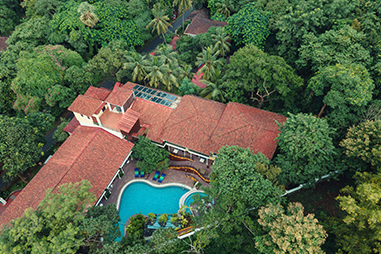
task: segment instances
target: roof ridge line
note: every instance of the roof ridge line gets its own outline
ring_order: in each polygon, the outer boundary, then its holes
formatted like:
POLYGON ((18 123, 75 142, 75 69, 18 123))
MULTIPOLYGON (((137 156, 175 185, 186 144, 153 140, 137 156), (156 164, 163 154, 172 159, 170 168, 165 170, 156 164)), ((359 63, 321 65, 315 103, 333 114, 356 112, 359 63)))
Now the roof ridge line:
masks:
POLYGON ((98 131, 103 129, 99 129, 96 127, 89 127, 92 128, 96 128, 96 129, 93 134, 91 139, 89 140, 77 156, 73 161, 70 166, 69 166, 67 171, 65 173, 60 179, 58 183, 54 186, 53 191, 59 186, 63 184, 60 184, 63 178, 66 176, 73 166, 75 161, 77 161, 82 154, 83 152, 89 145, 94 139, 95 138, 98 131))

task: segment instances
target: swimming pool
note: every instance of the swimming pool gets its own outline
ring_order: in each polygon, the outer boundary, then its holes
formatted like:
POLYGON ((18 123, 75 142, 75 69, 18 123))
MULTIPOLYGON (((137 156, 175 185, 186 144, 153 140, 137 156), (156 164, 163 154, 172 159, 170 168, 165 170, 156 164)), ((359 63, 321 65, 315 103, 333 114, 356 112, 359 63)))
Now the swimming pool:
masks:
MULTIPOLYGON (((154 185, 143 180, 134 180, 126 185, 119 196, 119 201, 117 206, 121 220, 119 226, 123 237, 124 224, 131 216, 140 212, 144 215, 148 215, 148 213, 163 214, 177 213, 179 209, 179 199, 192 188, 184 185, 176 184, 154 185)), ((122 239, 119 237, 118 241, 122 239)))
POLYGON ((205 193, 201 192, 195 192, 191 194, 185 199, 184 204, 184 205, 189 207, 192 203, 193 201, 194 203, 194 198, 193 200, 194 195, 198 194, 202 195, 200 196, 203 197, 208 196, 205 193))

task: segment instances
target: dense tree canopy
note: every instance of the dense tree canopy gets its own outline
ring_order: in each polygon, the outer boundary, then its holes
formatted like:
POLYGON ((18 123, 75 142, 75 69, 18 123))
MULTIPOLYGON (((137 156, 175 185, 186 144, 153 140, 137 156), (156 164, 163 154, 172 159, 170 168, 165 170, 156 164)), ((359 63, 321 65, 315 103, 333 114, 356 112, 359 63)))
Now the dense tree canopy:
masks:
POLYGON ((304 208, 301 203, 289 203, 286 211, 280 204, 275 205, 269 204, 259 210, 259 223, 265 232, 263 236, 256 237, 256 247, 260 253, 317 253, 324 253, 321 248, 327 236, 327 235, 322 226, 318 224, 318 220, 314 218, 313 214, 304 215, 304 208))
POLYGON ((314 116, 300 113, 296 115, 290 114, 283 125, 278 124, 281 131, 277 138, 280 152, 275 161, 278 166, 283 170, 279 177, 282 184, 298 184, 309 183, 314 184, 315 180, 328 173, 332 165, 335 153, 335 148, 331 137, 333 130, 328 124, 326 120, 317 118, 314 116))
MULTIPOLYGON (((279 203, 281 200, 281 196, 282 191, 274 186, 269 180, 265 180, 261 174, 255 171, 256 163, 262 163, 266 164, 269 160, 262 154, 254 154, 248 149, 241 148, 234 146, 229 147, 225 146, 219 150, 218 156, 212 168, 215 176, 212 179, 210 188, 206 188, 205 191, 212 200, 216 199, 215 204, 209 209, 200 208, 201 215, 198 219, 202 225, 210 225, 200 232, 199 240, 208 242, 213 238, 218 237, 219 241, 218 245, 224 246, 226 252, 251 253, 250 250, 254 249, 253 232, 256 232, 256 225, 253 218, 257 209, 263 205, 270 203, 279 203)), ((203 202, 203 206, 207 206, 207 202, 203 202)))

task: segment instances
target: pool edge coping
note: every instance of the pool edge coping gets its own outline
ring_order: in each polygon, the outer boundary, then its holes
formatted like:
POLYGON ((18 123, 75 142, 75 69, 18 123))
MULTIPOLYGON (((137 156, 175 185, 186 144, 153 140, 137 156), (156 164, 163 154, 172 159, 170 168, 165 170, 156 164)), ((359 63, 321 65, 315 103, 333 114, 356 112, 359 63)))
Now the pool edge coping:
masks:
POLYGON ((203 190, 199 190, 194 188, 184 194, 180 199, 179 202, 179 207, 180 209, 183 204, 184 206, 184 203, 187 197, 188 198, 191 194, 199 192, 201 193, 205 193, 204 192, 203 190))
POLYGON ((153 183, 148 180, 142 179, 134 179, 124 184, 124 185, 120 190, 119 195, 118 193, 118 198, 116 207, 118 212, 119 212, 121 197, 122 196, 125 189, 127 187, 131 184, 137 182, 142 182, 147 184, 153 187, 157 188, 161 188, 175 186, 185 188, 189 190, 189 191, 184 194, 180 199, 180 201, 182 197, 193 190, 195 190, 187 185, 179 183, 174 183, 156 184, 153 183))

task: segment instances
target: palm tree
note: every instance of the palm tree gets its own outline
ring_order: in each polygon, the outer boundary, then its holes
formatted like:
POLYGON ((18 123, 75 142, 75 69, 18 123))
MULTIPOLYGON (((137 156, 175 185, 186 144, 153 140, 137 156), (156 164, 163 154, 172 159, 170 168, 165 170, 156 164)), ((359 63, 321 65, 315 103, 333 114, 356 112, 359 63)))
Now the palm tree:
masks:
POLYGON ((209 99, 216 100, 214 101, 226 102, 226 96, 227 98, 226 90, 229 86, 225 83, 226 77, 227 76, 222 76, 224 77, 220 78, 221 74, 221 71, 218 67, 213 74, 211 81, 205 80, 201 80, 202 83, 206 84, 206 87, 201 90, 200 95, 202 97, 209 99))
POLYGON ((177 79, 170 68, 168 68, 167 74, 166 72, 163 81, 163 83, 168 91, 172 91, 173 90, 173 86, 179 87, 179 84, 177 79))
POLYGON ((82 2, 79 6, 77 10, 81 15, 80 17, 80 21, 91 28, 93 28, 99 20, 97 16, 94 12, 95 11, 95 7, 92 5, 86 2, 82 2))
POLYGON ((155 52, 155 56, 156 55, 165 62, 164 63, 164 64, 168 64, 170 68, 173 68, 177 63, 177 52, 172 49, 174 48, 170 45, 166 45, 162 44, 161 45, 160 44, 155 52))
POLYGON ((149 64, 149 63, 145 56, 143 56, 140 54, 136 52, 131 52, 130 54, 126 56, 126 58, 127 62, 125 63, 124 64, 123 68, 126 69, 132 70, 132 81, 135 82, 136 78, 139 82, 142 81, 147 74, 145 70, 149 64))
POLYGON ((146 68, 148 73, 145 78, 145 80, 149 80, 149 85, 151 86, 155 86, 157 89, 160 83, 164 83, 166 78, 165 76, 169 71, 169 66, 165 64, 156 56, 154 56, 152 62, 151 60, 151 65, 146 68))
POLYGON ((211 79, 215 71, 218 67, 223 65, 223 62, 221 58, 218 59, 217 55, 213 53, 215 52, 209 47, 207 49, 203 49, 203 50, 197 57, 196 65, 200 65, 204 64, 204 66, 199 70, 204 73, 203 75, 203 79, 207 80, 211 79))
POLYGON ((230 51, 230 46, 231 44, 227 41, 231 38, 225 32, 225 28, 223 27, 217 27, 216 30, 216 34, 213 34, 212 37, 216 42, 213 49, 214 53, 221 56, 222 57, 224 57, 228 51, 229 53, 230 51))
POLYGON ((216 13, 220 13, 225 16, 225 20, 226 19, 230 16, 232 10, 233 13, 234 9, 234 4, 232 0, 224 0, 223 2, 219 2, 215 5, 217 9, 216 8, 216 13))
POLYGON ((180 64, 176 70, 175 70, 179 77, 180 81, 184 79, 185 78, 192 79, 192 78, 194 75, 195 74, 191 72, 192 68, 192 66, 185 63, 180 63, 180 64))
POLYGON ((184 15, 186 11, 192 8, 192 0, 174 0, 173 5, 174 8, 176 5, 180 13, 181 11, 182 13, 182 22, 183 32, 184 30, 184 15))
POLYGON ((165 44, 166 44, 164 33, 166 33, 167 30, 170 25, 168 16, 163 14, 165 14, 165 12, 161 7, 160 3, 156 4, 155 4, 153 10, 152 8, 152 13, 154 17, 154 18, 146 27, 147 29, 151 27, 153 27, 152 33, 153 32, 156 30, 158 33, 158 35, 162 34, 165 44))

